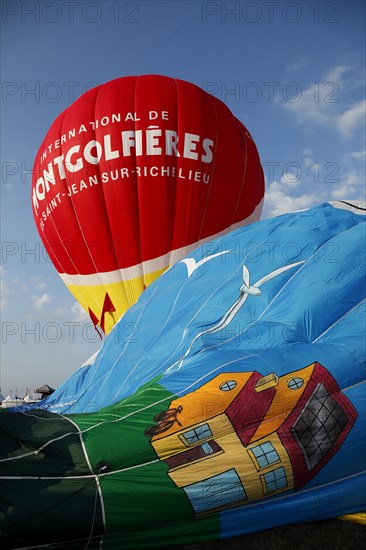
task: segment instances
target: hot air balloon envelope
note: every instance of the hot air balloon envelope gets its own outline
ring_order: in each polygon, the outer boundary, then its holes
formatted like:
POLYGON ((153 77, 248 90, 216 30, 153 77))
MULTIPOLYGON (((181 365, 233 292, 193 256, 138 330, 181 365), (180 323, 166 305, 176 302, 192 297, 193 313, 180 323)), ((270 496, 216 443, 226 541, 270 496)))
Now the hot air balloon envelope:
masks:
POLYGON ((32 202, 35 221, 48 254, 66 285, 89 314, 94 324, 99 326, 107 333, 128 307, 135 302, 142 291, 170 265, 201 243, 232 228, 259 219, 264 189, 262 170, 255 145, 248 131, 222 102, 191 83, 162 76, 151 75, 120 78, 88 91, 58 117, 51 127, 36 156, 32 187, 32 202))

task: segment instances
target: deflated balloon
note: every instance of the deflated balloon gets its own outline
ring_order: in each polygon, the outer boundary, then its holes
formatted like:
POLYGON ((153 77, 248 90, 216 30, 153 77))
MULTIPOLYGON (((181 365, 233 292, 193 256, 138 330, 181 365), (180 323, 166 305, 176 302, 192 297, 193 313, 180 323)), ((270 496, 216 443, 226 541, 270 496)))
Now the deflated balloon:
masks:
POLYGON ((63 281, 90 316, 107 333, 128 307, 136 301, 142 291, 171 264, 202 242, 238 226, 259 219, 264 189, 263 175, 256 147, 248 131, 221 101, 191 83, 162 76, 150 75, 120 78, 90 90, 62 113, 52 125, 35 159, 32 189, 32 202, 35 221, 45 247, 63 281))
POLYGON ((155 547, 219 539, 287 524, 313 521, 365 509, 364 483, 365 429, 365 208, 337 202, 249 225, 197 249, 157 279, 117 324, 97 354, 41 404, 43 411, 32 406, 0 415, 2 430, 0 491, 8 499, 0 522, 5 542, 21 545, 63 542, 58 548, 86 548, 90 543, 108 549, 155 547))

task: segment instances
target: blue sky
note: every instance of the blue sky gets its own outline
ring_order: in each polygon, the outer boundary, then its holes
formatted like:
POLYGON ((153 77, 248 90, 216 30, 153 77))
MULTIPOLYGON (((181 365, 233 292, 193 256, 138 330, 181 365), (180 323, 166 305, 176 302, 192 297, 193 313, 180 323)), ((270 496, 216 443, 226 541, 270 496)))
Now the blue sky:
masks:
POLYGON ((259 150, 266 179, 264 218, 307 207, 326 200, 364 199, 365 169, 365 4, 361 1, 249 1, 239 2, 159 1, 41 2, 29 1, 2 1, 1 46, 1 146, 2 168, 1 193, 1 239, 2 243, 1 274, 1 390, 4 395, 17 388, 19 394, 45 383, 56 387, 98 348, 100 342, 85 316, 66 289, 43 250, 32 218, 30 192, 33 159, 49 127, 58 114, 88 88, 120 76, 150 73, 162 74, 191 81, 222 99, 251 132, 259 150))

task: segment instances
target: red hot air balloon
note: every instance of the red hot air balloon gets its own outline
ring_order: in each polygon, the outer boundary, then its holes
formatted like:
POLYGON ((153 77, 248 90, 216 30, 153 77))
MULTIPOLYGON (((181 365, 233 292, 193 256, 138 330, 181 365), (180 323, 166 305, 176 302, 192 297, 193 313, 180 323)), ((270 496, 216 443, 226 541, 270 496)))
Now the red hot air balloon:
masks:
POLYGON ((59 274, 71 292, 98 325, 107 333, 128 307, 136 301, 143 290, 169 266, 199 244, 238 226, 257 220, 260 215, 264 190, 263 173, 256 147, 249 132, 221 101, 194 85, 184 81, 163 76, 147 75, 120 78, 90 90, 59 115, 49 130, 36 156, 32 186, 32 204, 35 221, 45 247, 59 274))

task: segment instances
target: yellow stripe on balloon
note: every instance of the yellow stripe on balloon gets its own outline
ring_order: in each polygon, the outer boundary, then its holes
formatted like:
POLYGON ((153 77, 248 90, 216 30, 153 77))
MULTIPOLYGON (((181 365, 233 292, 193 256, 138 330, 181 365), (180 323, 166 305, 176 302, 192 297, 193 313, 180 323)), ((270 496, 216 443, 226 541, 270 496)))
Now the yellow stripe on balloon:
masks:
POLYGON ((168 266, 152 273, 146 274, 136 278, 109 284, 93 285, 66 285, 69 290, 85 310, 89 314, 89 307, 100 321, 106 293, 108 294, 116 310, 114 313, 106 313, 105 318, 105 334, 109 333, 117 321, 130 306, 136 303, 144 288, 148 286, 166 270, 168 266))

